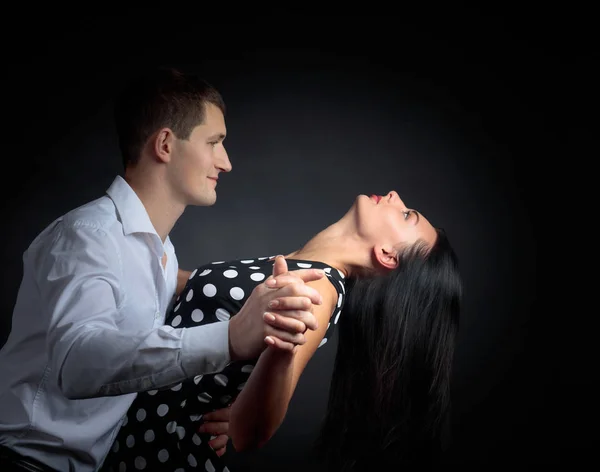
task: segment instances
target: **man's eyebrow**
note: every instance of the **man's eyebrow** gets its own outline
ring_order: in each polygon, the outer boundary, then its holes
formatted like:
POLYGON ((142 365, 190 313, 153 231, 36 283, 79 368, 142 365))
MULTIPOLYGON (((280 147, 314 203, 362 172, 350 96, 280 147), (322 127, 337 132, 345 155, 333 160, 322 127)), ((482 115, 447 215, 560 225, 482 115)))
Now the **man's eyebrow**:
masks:
POLYGON ((217 139, 221 140, 225 139, 226 135, 223 133, 219 133, 212 135, 208 137, 209 140, 213 140, 217 139))

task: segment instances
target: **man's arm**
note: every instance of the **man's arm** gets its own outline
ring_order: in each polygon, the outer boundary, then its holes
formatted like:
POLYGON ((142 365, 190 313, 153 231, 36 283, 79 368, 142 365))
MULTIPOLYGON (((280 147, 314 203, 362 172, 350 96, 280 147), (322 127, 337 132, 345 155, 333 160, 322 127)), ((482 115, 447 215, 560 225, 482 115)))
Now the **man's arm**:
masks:
MULTIPOLYGON (((134 331, 124 331, 118 324, 119 318, 128 314, 120 312, 121 305, 120 292, 121 263, 118 246, 114 244, 110 234, 91 226, 80 225, 75 227, 60 227, 52 246, 32 254, 38 285, 43 303, 42 308, 47 319, 47 349, 52 375, 56 376, 59 387, 67 397, 75 399, 122 394, 167 387, 199 374, 221 371, 230 361, 228 335, 228 321, 190 328, 175 329, 169 326, 141 328, 134 331)), ((150 312, 147 319, 153 319, 154 313, 150 312)))
POLYGON ((184 288, 191 275, 192 271, 187 271, 180 269, 178 269, 177 280, 176 291, 175 295, 178 296, 180 295, 184 288))
MULTIPOLYGON (((31 254, 47 322, 47 349, 51 370, 62 392, 69 398, 76 399, 125 394, 167 387, 199 374, 213 373, 221 370, 234 358, 256 358, 266 346, 263 340, 266 334, 277 332, 279 337, 292 336, 293 329, 283 332, 267 327, 262 317, 268 301, 278 296, 290 295, 289 285, 280 289, 255 290, 237 317, 241 328, 232 333, 230 321, 226 321, 188 328, 175 328, 166 325, 156 328, 141 326, 146 318, 140 320, 140 327, 133 331, 123 331, 118 322, 119 318, 129 314, 121 312, 120 286, 122 277, 121 258, 118 245, 113 242, 111 235, 96 227, 87 224, 71 227, 60 226, 51 247, 31 254)), ((295 271, 297 280, 314 280, 323 276, 308 269, 295 271)), ((312 295, 305 290, 300 294, 314 300, 319 294, 313 291, 312 295)), ((149 320, 154 318, 154 312, 147 314, 149 320)))
POLYGON ((301 374, 322 340, 337 301, 337 295, 330 282, 325 278, 314 282, 306 283, 317 289, 323 297, 323 304, 314 306, 314 313, 318 322, 318 328, 314 331, 309 330, 305 333, 306 343, 295 347, 293 351, 286 351, 270 345, 261 355, 244 388, 231 407, 229 429, 228 433, 236 450, 243 451, 262 447, 275 433, 283 421, 287 412, 288 406, 301 374))

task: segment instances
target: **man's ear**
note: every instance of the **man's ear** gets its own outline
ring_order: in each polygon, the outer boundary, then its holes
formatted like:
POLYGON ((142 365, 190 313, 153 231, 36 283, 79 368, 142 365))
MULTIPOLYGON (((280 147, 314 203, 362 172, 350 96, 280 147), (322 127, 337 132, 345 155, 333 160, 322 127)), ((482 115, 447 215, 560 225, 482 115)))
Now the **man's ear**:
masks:
POLYGON ((385 269, 391 270, 395 269, 398 265, 398 253, 392 246, 388 245, 378 245, 374 247, 374 253, 375 259, 380 266, 385 269))
POLYGON ((170 162, 172 156, 176 138, 172 130, 168 128, 162 128, 155 133, 153 139, 153 149, 157 160, 164 163, 170 162))

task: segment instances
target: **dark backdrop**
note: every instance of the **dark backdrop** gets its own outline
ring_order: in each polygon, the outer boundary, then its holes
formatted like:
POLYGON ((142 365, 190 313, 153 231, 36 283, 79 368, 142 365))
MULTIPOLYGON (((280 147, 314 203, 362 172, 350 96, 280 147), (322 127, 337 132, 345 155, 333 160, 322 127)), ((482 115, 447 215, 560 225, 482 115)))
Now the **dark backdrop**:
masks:
MULTIPOLYGON (((111 118, 111 94, 133 73, 150 64, 173 64, 199 71, 222 92, 228 107, 226 144, 234 170, 219 181, 217 204, 210 208, 189 208, 171 233, 181 266, 188 269, 208 261, 291 252, 316 232, 343 215, 358 193, 382 193, 393 189, 436 224, 445 227, 461 260, 466 292, 454 378, 454 441, 447 460, 455 465, 471 465, 566 464, 582 460, 592 441, 581 425, 586 405, 584 369, 558 359, 553 338, 560 331, 541 308, 539 274, 541 208, 549 206, 545 194, 554 158, 589 135, 580 100, 591 81, 592 57, 587 55, 582 17, 519 15, 475 15, 471 12, 434 18, 316 17, 307 15, 212 22, 204 12, 158 12, 119 19, 90 14, 63 21, 24 21, 18 33, 3 33, 7 60, 2 80, 4 165, 2 253, 1 340, 5 341, 22 272, 21 255, 36 234, 60 214, 102 194, 121 170, 111 118), (575 37, 566 26, 578 28, 575 37)), ((240 456, 230 450, 233 471, 302 467, 324 411, 335 347, 335 340, 318 351, 302 377, 284 424, 269 444, 257 453, 240 456)), ((563 353, 578 348, 575 340, 561 341, 563 353)))

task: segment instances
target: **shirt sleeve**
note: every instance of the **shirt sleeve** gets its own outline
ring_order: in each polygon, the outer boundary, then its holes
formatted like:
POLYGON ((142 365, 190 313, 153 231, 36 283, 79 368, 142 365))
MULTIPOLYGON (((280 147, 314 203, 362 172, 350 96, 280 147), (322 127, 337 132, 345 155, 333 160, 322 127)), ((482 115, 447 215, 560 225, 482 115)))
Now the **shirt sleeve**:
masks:
POLYGON ((76 399, 123 394, 167 387, 199 374, 212 373, 223 369, 229 362, 228 322, 178 329, 168 326, 135 331, 125 331, 117 323, 120 305, 124 297, 120 289, 121 263, 119 248, 102 228, 83 224, 67 227, 59 225, 50 247, 40 247, 34 256, 34 265, 45 317, 48 321, 47 348, 51 372, 66 397, 76 399))

